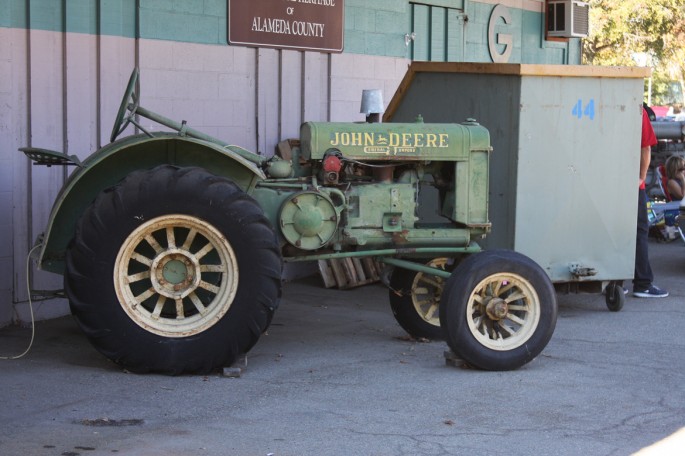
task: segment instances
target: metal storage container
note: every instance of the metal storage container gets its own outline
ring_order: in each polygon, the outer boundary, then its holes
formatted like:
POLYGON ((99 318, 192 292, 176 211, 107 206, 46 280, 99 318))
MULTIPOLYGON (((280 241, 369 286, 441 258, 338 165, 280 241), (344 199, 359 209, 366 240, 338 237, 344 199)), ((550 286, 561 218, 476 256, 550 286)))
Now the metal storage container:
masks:
POLYGON ((632 279, 634 268, 643 82, 650 70, 641 68, 508 64, 413 62, 383 116, 386 122, 412 122, 419 114, 428 122, 462 122, 467 118, 474 118, 490 131, 493 150, 490 167, 489 215, 493 225, 491 234, 481 244, 487 248, 509 248, 529 256, 545 269, 555 284, 570 284, 577 289, 596 291, 608 282, 632 279))

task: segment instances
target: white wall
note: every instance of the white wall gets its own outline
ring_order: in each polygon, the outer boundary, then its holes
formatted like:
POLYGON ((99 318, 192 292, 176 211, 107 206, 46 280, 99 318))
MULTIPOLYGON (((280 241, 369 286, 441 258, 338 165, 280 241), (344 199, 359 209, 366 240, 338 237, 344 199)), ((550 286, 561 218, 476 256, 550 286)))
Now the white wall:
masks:
MULTIPOLYGON (((0 325, 29 322, 26 285, 26 255, 45 226, 54 200, 70 169, 32 166, 17 149, 27 145, 67 152, 83 158, 108 142, 114 118, 131 71, 137 65, 140 69, 141 105, 175 120, 186 120, 189 126, 254 151, 270 156, 281 139, 299 137, 299 124, 306 120, 331 121, 361 121, 365 117, 358 112, 362 89, 383 89, 387 105, 410 62, 405 59, 347 54, 329 54, 196 44, 20 29, 0 28, 0 215, 0 297, 0 325)), ((54 299, 37 303, 34 309, 39 320, 68 314, 66 301, 54 299)), ((62 289, 62 276, 36 271, 31 272, 33 289, 62 289)), ((161 128, 143 119, 142 125, 153 130, 161 128)))

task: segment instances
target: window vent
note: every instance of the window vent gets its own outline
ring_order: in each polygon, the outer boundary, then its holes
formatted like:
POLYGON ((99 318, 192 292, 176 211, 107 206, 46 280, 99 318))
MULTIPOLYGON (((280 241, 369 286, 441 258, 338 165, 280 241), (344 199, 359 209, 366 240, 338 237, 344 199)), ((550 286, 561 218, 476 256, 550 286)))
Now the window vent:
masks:
POLYGON ((566 38, 579 37, 587 37, 589 33, 589 7, 588 3, 576 0, 549 0, 547 6, 547 37, 562 37, 566 38))

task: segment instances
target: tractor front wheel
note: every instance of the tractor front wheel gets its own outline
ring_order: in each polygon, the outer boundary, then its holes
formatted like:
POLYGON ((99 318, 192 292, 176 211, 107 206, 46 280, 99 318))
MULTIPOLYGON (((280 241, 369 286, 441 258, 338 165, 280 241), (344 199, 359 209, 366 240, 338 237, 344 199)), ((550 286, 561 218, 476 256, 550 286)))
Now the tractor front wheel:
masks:
POLYGON ((445 334, 446 341, 453 352, 472 366, 486 370, 511 370, 522 366, 540 354, 551 338, 555 327, 557 315, 556 295, 552 284, 545 271, 529 258, 513 251, 495 250, 481 252, 470 256, 459 265, 447 281, 440 306, 440 322, 445 334))
POLYGON ((102 192, 80 219, 75 237, 67 251, 65 286, 75 318, 92 343, 101 353, 130 371, 174 374, 187 373, 204 373, 231 364, 239 355, 248 351, 267 327, 280 298, 282 262, 274 232, 258 204, 229 180, 211 174, 201 169, 163 166, 151 170, 134 172, 114 188, 102 192))
MULTIPOLYGON (((391 309, 396 320, 409 335, 415 338, 422 338, 434 340, 441 340, 443 336, 439 318, 439 307, 444 285, 444 279, 438 276, 397 267, 395 267, 390 278, 389 298, 391 309)), ((427 263, 427 266, 447 270, 451 265, 451 260, 447 258, 436 258, 427 263)))

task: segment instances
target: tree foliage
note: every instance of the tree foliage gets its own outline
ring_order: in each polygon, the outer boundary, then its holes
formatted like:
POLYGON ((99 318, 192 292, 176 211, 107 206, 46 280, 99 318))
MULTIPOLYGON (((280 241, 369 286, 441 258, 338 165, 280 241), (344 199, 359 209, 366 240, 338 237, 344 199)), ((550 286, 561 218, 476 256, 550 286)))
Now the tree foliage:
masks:
POLYGON ((600 65, 647 65, 653 68, 653 90, 656 96, 668 89, 667 81, 682 80, 685 75, 685 0, 588 0, 590 7, 591 34, 583 42, 583 60, 585 64, 600 65))

